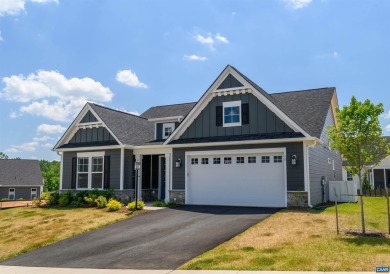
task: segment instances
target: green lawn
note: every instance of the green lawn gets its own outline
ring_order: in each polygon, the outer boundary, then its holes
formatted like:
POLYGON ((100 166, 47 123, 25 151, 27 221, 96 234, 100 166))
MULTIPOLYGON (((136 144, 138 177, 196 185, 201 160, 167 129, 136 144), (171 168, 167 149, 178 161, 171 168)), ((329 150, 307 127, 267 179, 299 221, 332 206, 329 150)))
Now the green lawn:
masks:
MULTIPOLYGON (((183 265, 180 269, 243 270, 284 270, 307 271, 375 271, 375 266, 390 265, 390 238, 376 237, 360 237, 342 233, 337 236, 335 221, 335 207, 330 207, 324 210, 296 211, 286 209, 274 215, 225 243, 212 250, 207 252, 183 265)), ((366 221, 367 229, 371 231, 378 231, 387 232, 387 215, 385 198, 365 198, 366 221)), ((360 204, 340 204, 339 208, 341 232, 350 229, 360 229, 360 204)))
POLYGON ((0 261, 38 248, 81 233, 92 230, 130 217, 124 213, 108 212, 100 209, 88 208, 44 208, 22 207, 3 210, 0 210, 0 261))

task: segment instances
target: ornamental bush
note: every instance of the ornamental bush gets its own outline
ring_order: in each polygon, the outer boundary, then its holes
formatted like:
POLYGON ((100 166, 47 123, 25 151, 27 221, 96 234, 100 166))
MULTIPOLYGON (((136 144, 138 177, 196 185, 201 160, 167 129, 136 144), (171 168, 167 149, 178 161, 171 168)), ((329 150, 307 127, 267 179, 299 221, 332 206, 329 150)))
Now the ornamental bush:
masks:
POLYGON ((107 201, 106 197, 102 196, 99 196, 95 201, 96 204, 98 208, 102 208, 106 207, 107 203, 107 201))
MULTIPOLYGON (((135 210, 136 202, 134 201, 129 203, 128 203, 127 207, 128 209, 133 211, 135 210)), ((137 210, 142 210, 144 208, 145 204, 143 201, 138 201, 137 204, 137 210)))
POLYGON ((122 204, 118 201, 114 199, 110 199, 106 206, 109 212, 110 211, 115 211, 119 210, 122 206, 122 204))

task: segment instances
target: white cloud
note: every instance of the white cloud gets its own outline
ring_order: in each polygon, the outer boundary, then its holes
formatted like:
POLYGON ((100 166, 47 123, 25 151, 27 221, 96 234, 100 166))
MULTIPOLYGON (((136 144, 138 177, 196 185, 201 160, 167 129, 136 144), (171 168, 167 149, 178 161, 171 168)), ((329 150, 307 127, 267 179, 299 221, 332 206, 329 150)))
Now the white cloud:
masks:
POLYGON ((218 33, 215 35, 214 36, 210 33, 208 33, 207 37, 199 34, 195 36, 194 35, 195 40, 204 45, 208 46, 210 49, 211 50, 215 50, 215 47, 214 47, 216 43, 222 43, 226 44, 229 43, 228 39, 220 34, 218 33))
MULTIPOLYGON (((46 124, 42 124, 38 126, 37 131, 43 133, 41 132, 50 134, 57 133, 63 133, 66 129, 66 128, 59 125, 52 125, 46 124)), ((46 138, 51 138, 46 136, 47 137, 42 141, 45 141, 50 140, 46 138)), ((40 139, 42 140, 42 136, 40 139)))
POLYGON ((15 119, 16 119, 16 118, 21 116, 21 114, 17 112, 11 112, 10 114, 10 118, 15 119))
POLYGON ((50 140, 54 140, 54 138, 47 136, 42 136, 40 137, 34 137, 33 141, 40 142, 44 142, 50 140))
POLYGON ((118 71, 116 78, 117 81, 132 87, 147 88, 147 85, 141 82, 140 81, 135 73, 136 72, 134 72, 130 70, 121 70, 123 71, 118 71))
POLYGON ((59 4, 59 0, 30 0, 31 2, 43 4, 50 3, 54 3, 59 4))
POLYGON ((28 104, 21 106, 18 113, 14 112, 10 114, 10 118, 15 118, 24 113, 27 113, 48 118, 57 121, 67 121, 74 117, 88 101, 106 102, 111 101, 114 94, 109 88, 103 86, 101 83, 90 78, 68 78, 56 71, 38 71, 27 76, 19 75, 13 75, 9 77, 4 77, 2 80, 5 86, 0 94, 0 97, 4 98, 9 101, 14 101, 28 104))
POLYGON ((334 51, 333 54, 334 57, 338 57, 338 52, 334 51))
POLYGON ((52 148, 55 146, 53 144, 49 143, 44 143, 46 144, 42 144, 41 147, 48 148, 52 148))
POLYGON ((313 0, 283 0, 284 3, 289 7, 293 9, 300 9, 305 7, 309 5, 312 1, 313 0))
POLYGON ((383 114, 383 117, 386 119, 390 119, 390 111, 387 113, 383 114))
POLYGON ((33 142, 26 143, 19 145, 10 145, 12 146, 5 151, 10 152, 21 152, 23 151, 28 152, 32 152, 36 150, 36 148, 39 144, 39 143, 35 141, 31 141, 33 142))
POLYGON ((385 129, 387 132, 390 132, 390 124, 386 126, 385 129))
POLYGON ((22 11, 24 11, 25 7, 25 0, 0 0, 0 16, 9 15, 17 15, 22 11))
POLYGON ((204 37, 204 36, 198 34, 198 35, 195 36, 195 39, 202 44, 212 46, 214 44, 214 40, 210 35, 210 33, 208 37, 204 37))
POLYGON ((1 35, 1 30, 0 33, 0 42, 3 41, 4 41, 4 40, 1 35))
POLYGON ((223 36, 218 33, 217 35, 216 33, 215 39, 216 39, 221 42, 224 43, 229 43, 228 39, 227 38, 223 36))
POLYGON ((196 55, 185 55, 184 58, 185 60, 194 61, 206 61, 207 59, 207 57, 204 57, 196 55))
MULTIPOLYGON (((21 12, 25 11, 25 5, 28 0, 4 0, 0 0, 0 16, 10 15, 13 16, 19 15, 21 12)), ((53 3, 59 4, 59 0, 29 0, 31 2, 40 4, 53 3)))

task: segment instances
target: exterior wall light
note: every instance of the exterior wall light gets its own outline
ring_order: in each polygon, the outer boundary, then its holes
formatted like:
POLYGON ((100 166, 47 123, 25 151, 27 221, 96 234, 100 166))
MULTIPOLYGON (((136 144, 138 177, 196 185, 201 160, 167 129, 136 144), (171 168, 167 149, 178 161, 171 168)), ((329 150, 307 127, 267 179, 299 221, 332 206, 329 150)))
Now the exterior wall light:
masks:
POLYGON ((296 165, 297 163, 297 161, 298 157, 296 155, 292 155, 292 165, 296 165))
POLYGON ((182 159, 178 158, 175 163, 175 166, 178 168, 182 167, 181 166, 181 160, 182 159))

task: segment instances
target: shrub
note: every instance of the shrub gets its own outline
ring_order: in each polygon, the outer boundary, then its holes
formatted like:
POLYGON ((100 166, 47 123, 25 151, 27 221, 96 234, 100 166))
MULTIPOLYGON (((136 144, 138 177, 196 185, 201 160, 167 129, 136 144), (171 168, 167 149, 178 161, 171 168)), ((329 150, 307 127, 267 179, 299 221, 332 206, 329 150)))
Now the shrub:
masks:
POLYGON ((371 189, 371 185, 366 176, 364 176, 362 183, 362 189, 366 191, 370 189, 371 189))
POLYGON ((107 190, 100 192, 102 193, 97 196, 103 195, 101 196, 104 196, 107 200, 111 200, 109 199, 114 198, 114 190, 112 189, 105 189, 107 190))
POLYGON ((57 192, 52 192, 54 193, 50 193, 48 198, 47 201, 48 205, 52 206, 54 205, 58 205, 59 203, 59 193, 57 192))
POLYGON ((49 198, 51 194, 50 192, 44 191, 46 192, 42 192, 41 197, 40 195, 41 199, 45 200, 49 200, 49 198))
MULTIPOLYGON (((128 209, 133 211, 135 210, 136 202, 134 201, 132 202, 130 202, 127 206, 128 209)), ((141 210, 143 209, 145 205, 143 201, 138 201, 137 204, 137 210, 141 210)))
POLYGON ((158 200, 156 201, 154 201, 152 205, 154 207, 165 207, 168 205, 164 202, 166 201, 158 200))
POLYGON ((34 198, 32 201, 33 205, 37 207, 40 207, 41 205, 41 198, 34 198))
POLYGON ((2 198, 0 201, 9 201, 9 199, 7 198, 2 198))
POLYGON ((69 191, 65 193, 61 193, 59 196, 59 205, 62 207, 68 206, 72 201, 72 195, 70 191, 69 191))
POLYGON ((24 201, 24 199, 22 198, 17 199, 20 201, 24 201))
POLYGON ((119 210, 122 206, 122 204, 118 201, 114 199, 110 199, 106 206, 109 212, 110 211, 115 211, 119 210))
POLYGON ((171 201, 167 203, 167 207, 175 207, 177 205, 175 201, 171 201))
POLYGON ((77 197, 76 199, 76 196, 70 204, 73 207, 81 207, 83 204, 83 198, 81 197, 77 197))
POLYGON ((75 198, 77 198, 82 197, 80 198, 84 199, 84 197, 88 196, 88 191, 80 191, 75 194, 75 198))
POLYGON ((95 201, 96 204, 98 208, 102 208, 106 207, 107 203, 107 201, 106 197, 102 196, 99 196, 95 201))
POLYGON ((83 200, 88 204, 93 207, 96 207, 97 206, 96 202, 97 196, 94 194, 90 194, 87 196, 85 196, 83 200))

